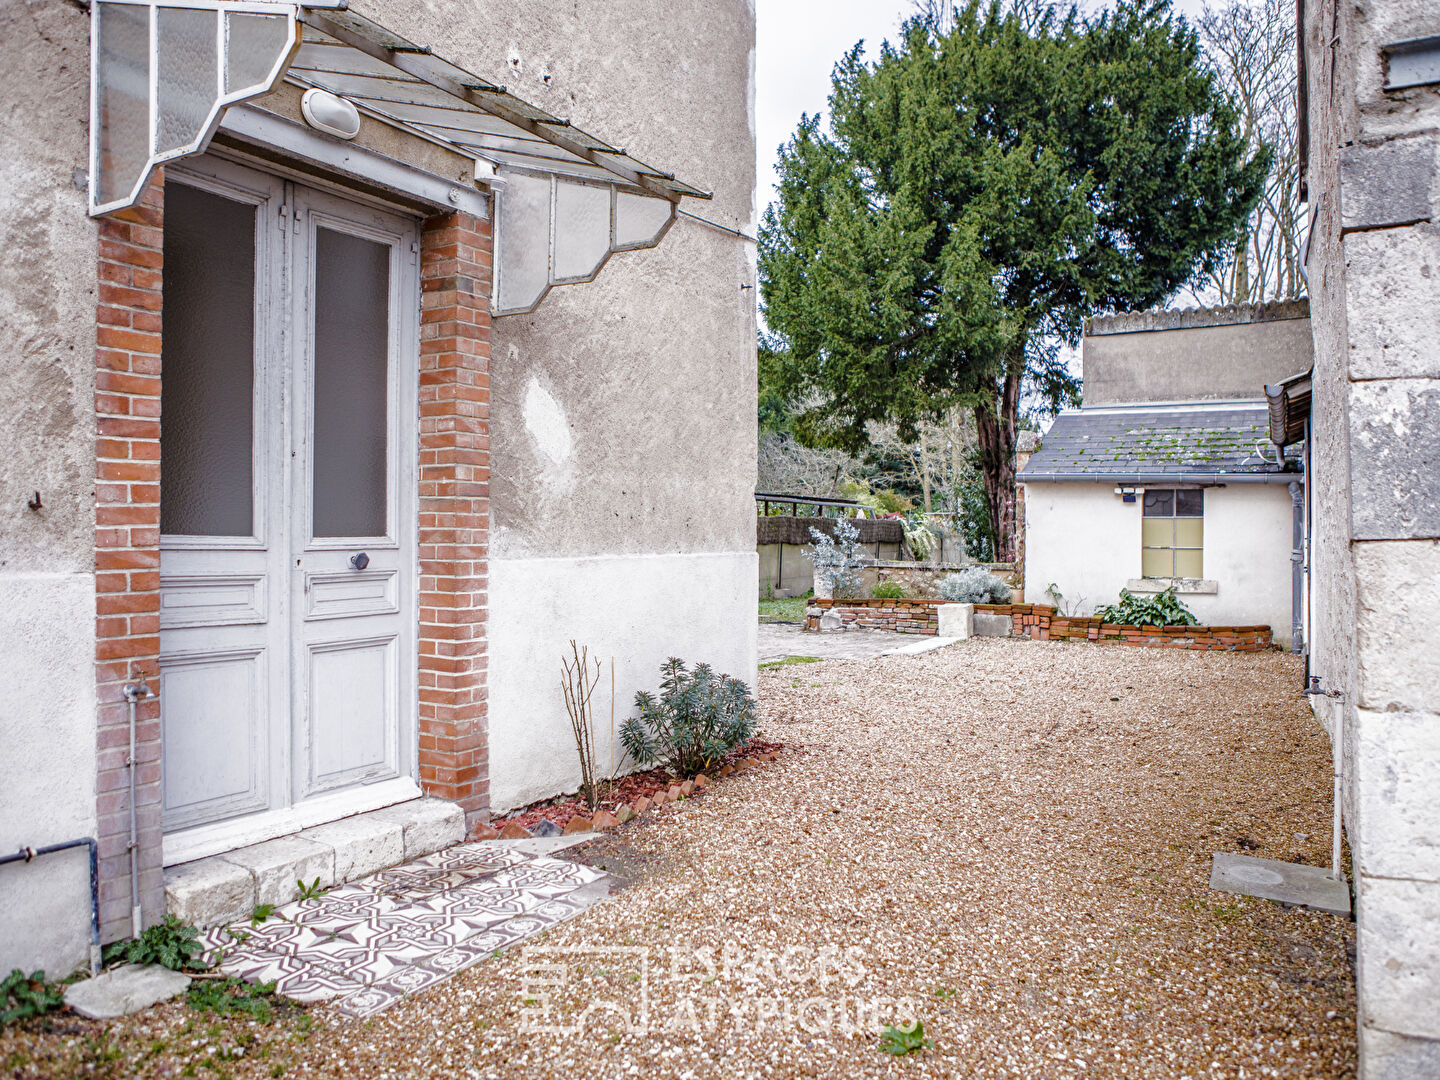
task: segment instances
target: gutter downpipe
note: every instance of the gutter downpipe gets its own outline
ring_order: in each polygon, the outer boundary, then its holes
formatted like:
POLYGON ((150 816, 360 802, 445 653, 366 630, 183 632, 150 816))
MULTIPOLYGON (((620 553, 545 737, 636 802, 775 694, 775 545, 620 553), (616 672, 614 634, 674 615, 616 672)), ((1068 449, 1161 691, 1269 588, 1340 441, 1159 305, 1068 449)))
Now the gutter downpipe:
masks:
POLYGON ((1304 562, 1304 482, 1291 481, 1288 486, 1292 501, 1292 550, 1291 554, 1292 572, 1292 653, 1300 654, 1304 648, 1303 598, 1305 569, 1304 562))
POLYGON ((129 749, 127 760, 129 795, 129 841, 127 846, 130 877, 132 937, 139 938, 143 930, 143 914, 138 875, 138 833, 136 799, 137 773, 136 747, 137 702, 151 698, 154 692, 147 686, 142 672, 139 683, 128 683, 123 686, 122 693, 128 703, 129 749))
POLYGON ((16 853, 0 856, 0 865, 20 861, 28 863, 37 857, 82 846, 88 847, 91 910, 89 967, 92 975, 99 974, 101 954, 99 927, 98 884, 98 846, 94 837, 84 837, 37 848, 23 847, 16 853))

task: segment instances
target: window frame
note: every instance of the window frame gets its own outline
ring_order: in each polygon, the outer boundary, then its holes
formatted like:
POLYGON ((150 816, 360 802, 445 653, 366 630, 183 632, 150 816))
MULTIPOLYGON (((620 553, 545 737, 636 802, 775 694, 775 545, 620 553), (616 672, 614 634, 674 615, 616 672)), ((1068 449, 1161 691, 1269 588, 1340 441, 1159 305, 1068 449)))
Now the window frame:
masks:
POLYGON ((1163 487, 1147 487, 1141 497, 1142 533, 1141 540, 1141 579, 1159 581, 1203 580, 1204 571, 1204 488, 1187 486, 1163 487), (1145 523, 1152 521, 1167 521, 1171 523, 1170 544, 1156 544, 1147 542, 1145 523), (1153 575, 1146 572, 1147 555, 1152 552, 1169 552, 1169 565, 1171 573, 1164 575, 1153 575), (1178 552, 1195 552, 1200 561, 1197 574, 1192 575, 1178 574, 1178 552), (1198 543, 1180 543, 1178 521, 1195 521, 1200 523, 1198 543), (1198 513, 1181 513, 1181 493, 1194 493, 1199 499, 1198 513), (1150 509, 1152 497, 1169 495, 1169 513, 1152 513, 1150 509))

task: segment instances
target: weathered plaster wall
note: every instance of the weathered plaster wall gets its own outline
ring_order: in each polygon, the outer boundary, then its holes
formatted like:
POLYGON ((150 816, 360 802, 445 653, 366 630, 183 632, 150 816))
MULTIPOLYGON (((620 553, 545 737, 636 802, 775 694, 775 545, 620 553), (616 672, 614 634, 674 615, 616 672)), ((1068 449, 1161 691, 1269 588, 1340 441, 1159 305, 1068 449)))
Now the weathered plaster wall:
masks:
MULTIPOLYGON (((27 63, 5 65, 0 81, 0 251, 0 398, 6 418, 0 425, 0 664, 8 688, 0 713, 0 755, 5 771, 0 787, 0 851, 95 834, 95 765, 93 515, 96 232, 85 211, 89 19, 77 5, 49 0, 15 0, 0 5, 0 35, 27 63), (38 489, 43 508, 33 512, 25 504, 38 489)), ((89 917, 88 861, 83 847, 30 864, 0 866, 0 970, 44 968, 53 975, 66 974, 85 959, 89 917)))
MULTIPOLYGON (((755 552, 503 560, 491 566, 490 623, 506 627, 490 641, 490 669, 507 675, 493 680, 490 692, 491 804, 499 812, 558 792, 578 789, 578 761, 560 686, 561 650, 571 637, 602 662, 601 682, 595 698, 596 758, 608 772, 610 760, 611 657, 615 660, 615 728, 632 714, 636 689, 658 690, 659 664, 668 656, 707 661, 718 670, 754 685, 756 676, 755 552)), ((623 762, 624 754, 616 741, 615 762, 623 762)))
POLYGON ((1309 196, 1316 213, 1309 263, 1316 359, 1313 412, 1315 475, 1313 671, 1345 696, 1318 709, 1330 729, 1344 719, 1342 750, 1347 774, 1346 825, 1356 878, 1361 1077, 1440 1076, 1440 956, 1435 928, 1440 921, 1440 807, 1433 795, 1440 778, 1440 661, 1433 650, 1437 621, 1433 583, 1440 574, 1440 478, 1434 465, 1440 452, 1440 252, 1435 241, 1440 208, 1440 98, 1434 86, 1391 92, 1383 90, 1385 43, 1440 33, 1440 12, 1425 0, 1373 0, 1359 5, 1307 5, 1304 35, 1309 97, 1309 196))
POLYGON ((1092 319, 1083 342, 1084 397, 1087 406, 1142 402, 1253 399, 1263 396, 1263 386, 1306 371, 1311 365, 1312 342, 1304 300, 1260 308, 1222 309, 1216 312, 1139 312, 1092 319))
MULTIPOLYGON (((754 668, 755 289, 754 244, 682 216, 656 249, 614 255, 592 283, 554 288, 535 313, 496 319, 492 331, 491 392, 490 698, 492 797, 497 808, 573 786, 574 754, 557 685, 559 662, 570 637, 621 657, 617 715, 628 716, 635 689, 652 686, 659 663, 669 655, 709 660, 736 672, 754 668)), ((405 0, 356 0, 354 7, 650 163, 714 193, 713 201, 684 200, 681 207, 753 237, 756 224, 753 101, 754 12, 749 0, 474 0, 463 8, 468 32, 457 35, 454 6, 405 0)))
MULTIPOLYGON (((1141 503, 1124 503, 1111 484, 1063 483, 1028 483, 1024 485, 1026 502, 1027 550, 1025 596, 1031 602, 1048 603, 1045 590, 1052 583, 1058 585, 1068 613, 1090 616, 1096 606, 1115 602, 1120 589, 1141 575, 1141 503)), ((1289 644, 1291 621, 1291 499, 1285 485, 1234 484, 1206 489, 1204 519, 1204 578, 1219 585, 1215 594, 1186 594, 1180 598, 1204 625, 1270 625, 1275 643, 1289 644)))

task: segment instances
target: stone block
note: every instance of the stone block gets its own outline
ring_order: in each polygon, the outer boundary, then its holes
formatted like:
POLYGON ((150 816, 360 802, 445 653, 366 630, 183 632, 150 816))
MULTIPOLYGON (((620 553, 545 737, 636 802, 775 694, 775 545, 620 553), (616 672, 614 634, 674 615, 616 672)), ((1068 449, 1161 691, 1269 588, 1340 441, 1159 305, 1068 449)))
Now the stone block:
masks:
POLYGON ((1353 760, 1355 811, 1363 841, 1355 850, 1359 873, 1391 878, 1416 878, 1440 883, 1440 802, 1435 799, 1436 778, 1440 776, 1440 715, 1424 712, 1356 709, 1354 715, 1358 748, 1353 760))
POLYGON ((1440 535, 1440 380, 1381 380, 1352 384, 1350 401, 1351 511, 1352 540, 1432 539, 1440 535))
POLYGON ((974 634, 974 604, 965 604, 954 603, 937 605, 938 637, 957 639, 968 639, 974 634))
POLYGON ((1434 646, 1440 639, 1440 545, 1429 539, 1403 542, 1354 544, 1353 552, 1356 599, 1356 641, 1359 672, 1357 704, 1367 708, 1440 712, 1440 661, 1434 646))
POLYGON ((1373 1028, 1361 1023, 1359 1027, 1359 1080, 1433 1080, 1440 1075, 1440 1040, 1411 1037, 1373 1028))
POLYGON ((1340 149, 1340 167, 1342 232, 1395 227, 1429 219, 1432 215, 1431 189, 1437 172, 1437 142, 1433 136, 1426 135, 1412 138, 1387 140, 1377 144, 1358 143, 1340 149))
POLYGON ((464 812, 458 805, 444 800, 426 797, 376 811, 374 815, 399 822, 404 828, 405 860, 410 860, 430 854, 461 842, 465 836, 464 812))
POLYGON ((222 859, 251 872, 255 882, 255 903, 281 905, 294 900, 299 894, 298 882, 302 881, 309 885, 318 877, 322 886, 334 885, 334 851, 327 846, 302 839, 297 835, 265 842, 226 853, 222 859))
POLYGON ((844 629, 843 621, 840 615, 832 609, 826 609, 820 617, 819 622, 819 631, 836 631, 844 629))
POLYGON ((178 865, 166 869, 164 876, 166 912, 203 929, 235 921, 249 916, 256 903, 254 877, 249 870, 218 857, 178 865))
POLYGON ((973 635, 977 637, 1007 637, 1011 636, 1013 621, 1010 616, 984 612, 980 612, 973 615, 973 635))
POLYGON ((158 965, 125 965, 69 986, 64 993, 65 1002, 81 1016, 94 1020, 111 1019, 130 1014, 171 998, 186 990, 192 980, 188 976, 158 965))
POLYGON ((1434 313, 1440 309, 1440 225, 1422 224, 1408 228, 1359 233, 1345 238, 1347 325, 1350 333, 1349 376, 1356 380, 1405 377, 1440 377, 1440 351, 1434 346, 1434 313))
POLYGON ((299 838, 331 847, 334 854, 334 881, 341 884, 405 862, 403 827, 399 822, 362 814, 302 831, 299 838))
POLYGON ((1440 883, 1361 877, 1358 901, 1357 980, 1361 1024, 1427 1039, 1440 1039, 1440 1013, 1435 1003, 1440 1001, 1440 935, 1434 931, 1440 924, 1440 883))

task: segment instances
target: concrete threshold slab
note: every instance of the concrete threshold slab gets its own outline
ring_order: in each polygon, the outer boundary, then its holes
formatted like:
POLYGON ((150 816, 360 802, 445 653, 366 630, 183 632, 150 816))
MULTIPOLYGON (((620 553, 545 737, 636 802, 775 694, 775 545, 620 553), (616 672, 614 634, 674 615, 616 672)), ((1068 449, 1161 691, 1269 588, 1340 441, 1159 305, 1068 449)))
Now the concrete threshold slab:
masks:
POLYGON ((184 974, 156 965, 125 965, 68 986, 64 995, 65 1003, 81 1016, 91 1019, 110 1019, 131 1014, 180 994, 187 989, 191 980, 184 974))
POLYGON ((1214 853, 1210 885, 1212 889, 1243 895, 1253 896, 1296 906, 1302 906, 1332 914, 1349 916, 1351 908, 1349 888, 1343 879, 1337 880, 1324 868, 1228 853, 1214 853))
POLYGON ((913 655, 922 654, 957 643, 961 639, 953 637, 928 637, 923 640, 889 650, 881 655, 888 656, 913 655))
POLYGON ((527 855, 550 855, 593 839, 600 834, 594 831, 547 837, 537 837, 525 839, 496 839, 477 842, 484 845, 504 850, 510 850, 527 855))

